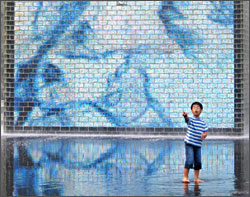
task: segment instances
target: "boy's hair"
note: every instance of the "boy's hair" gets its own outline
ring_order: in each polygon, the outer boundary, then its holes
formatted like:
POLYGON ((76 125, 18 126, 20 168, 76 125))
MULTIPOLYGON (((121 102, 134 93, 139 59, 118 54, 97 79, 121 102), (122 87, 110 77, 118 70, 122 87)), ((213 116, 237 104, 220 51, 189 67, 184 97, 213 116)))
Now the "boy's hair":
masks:
POLYGON ((192 110, 193 105, 199 105, 202 111, 203 109, 203 107, 201 103, 199 102, 194 102, 193 104, 192 102, 191 109, 192 110))

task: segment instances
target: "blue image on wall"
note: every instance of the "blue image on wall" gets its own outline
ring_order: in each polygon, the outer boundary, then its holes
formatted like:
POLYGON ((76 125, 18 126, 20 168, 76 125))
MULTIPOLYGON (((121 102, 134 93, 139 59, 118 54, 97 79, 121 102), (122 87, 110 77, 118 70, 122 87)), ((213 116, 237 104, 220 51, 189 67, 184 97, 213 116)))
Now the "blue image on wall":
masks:
POLYGON ((21 1, 15 3, 15 125, 22 126, 38 126, 117 127, 181 127, 185 126, 182 115, 183 110, 190 113, 190 104, 197 100, 203 103, 204 109, 202 116, 210 127, 234 127, 234 88, 233 1, 204 1, 199 2, 181 1, 148 1, 142 2, 128 1, 121 7, 117 2, 77 1, 21 1))

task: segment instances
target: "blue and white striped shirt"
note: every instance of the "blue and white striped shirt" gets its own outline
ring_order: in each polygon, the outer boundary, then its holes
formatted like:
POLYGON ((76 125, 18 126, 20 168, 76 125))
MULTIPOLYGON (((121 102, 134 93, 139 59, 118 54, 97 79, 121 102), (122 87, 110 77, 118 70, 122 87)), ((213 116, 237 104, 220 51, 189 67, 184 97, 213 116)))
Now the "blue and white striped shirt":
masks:
POLYGON ((203 132, 207 132, 208 130, 208 128, 205 122, 199 118, 194 118, 196 117, 190 118, 189 116, 189 119, 187 123, 188 125, 188 127, 185 139, 184 141, 189 144, 200 147, 202 146, 202 141, 201 136, 203 132))

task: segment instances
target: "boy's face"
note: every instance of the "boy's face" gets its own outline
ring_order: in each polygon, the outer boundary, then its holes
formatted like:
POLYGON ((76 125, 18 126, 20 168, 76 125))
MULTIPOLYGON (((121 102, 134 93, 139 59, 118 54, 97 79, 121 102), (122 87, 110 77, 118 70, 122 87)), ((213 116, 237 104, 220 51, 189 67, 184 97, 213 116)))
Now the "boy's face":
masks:
POLYGON ((192 112, 195 117, 199 117, 202 111, 201 107, 198 105, 196 104, 192 106, 192 112))

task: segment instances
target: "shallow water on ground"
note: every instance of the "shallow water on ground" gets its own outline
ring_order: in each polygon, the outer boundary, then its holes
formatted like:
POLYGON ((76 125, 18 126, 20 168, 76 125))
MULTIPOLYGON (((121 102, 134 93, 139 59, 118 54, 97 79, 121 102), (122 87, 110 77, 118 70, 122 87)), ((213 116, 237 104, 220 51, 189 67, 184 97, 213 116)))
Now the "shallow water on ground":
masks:
POLYGON ((59 138, 45 137, 43 138, 2 138, 1 145, 2 158, 1 167, 2 171, 1 176, 1 192, 2 196, 100 196, 248 196, 249 190, 249 140, 208 140, 204 141, 202 149, 202 169, 200 173, 200 177, 205 183, 195 184, 193 180, 194 176, 193 170, 190 170, 190 184, 184 184, 181 182, 183 175, 183 170, 185 158, 184 140, 150 139, 95 138, 59 138))

